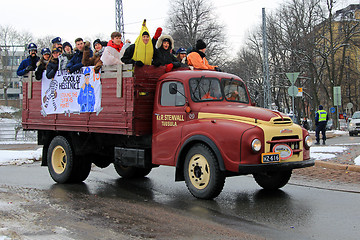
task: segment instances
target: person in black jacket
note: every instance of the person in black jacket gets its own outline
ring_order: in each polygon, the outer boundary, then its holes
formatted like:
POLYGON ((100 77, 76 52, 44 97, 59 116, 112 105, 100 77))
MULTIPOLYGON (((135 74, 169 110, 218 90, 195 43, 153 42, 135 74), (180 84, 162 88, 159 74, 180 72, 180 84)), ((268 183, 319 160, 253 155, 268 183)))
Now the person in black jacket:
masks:
MULTIPOLYGON (((82 63, 83 53, 85 49, 85 44, 82 38, 78 38, 75 40, 76 48, 75 53, 74 55, 67 65, 66 68, 69 73, 73 73, 78 70, 79 70, 84 66, 82 63)), ((91 57, 93 56, 93 52, 90 48, 89 57, 91 57)))
POLYGON ((59 66, 59 56, 62 50, 58 48, 53 48, 52 51, 52 55, 50 59, 48 64, 47 65, 46 72, 46 76, 49 80, 50 79, 54 78, 55 75, 58 70, 59 66))
POLYGON ((17 74, 18 76, 22 76, 29 72, 30 71, 34 71, 36 68, 36 64, 39 60, 40 58, 36 55, 37 53, 37 47, 34 43, 30 43, 28 46, 29 56, 25 59, 22 61, 17 70, 17 74))
POLYGON ((35 72, 35 76, 36 80, 41 80, 42 78, 43 73, 46 69, 46 65, 48 64, 50 57, 51 52, 49 48, 45 48, 41 50, 42 57, 41 58, 37 63, 37 68, 35 72))
MULTIPOLYGON (((140 59, 134 60, 135 59, 136 59, 134 55, 136 46, 137 42, 136 40, 134 44, 132 44, 128 47, 127 47, 121 60, 124 64, 133 64, 137 66, 141 67, 145 65, 151 65, 152 61, 153 53, 153 51, 155 51, 154 47, 156 43, 162 32, 162 28, 158 27, 154 36, 151 41, 152 47, 151 45, 152 50, 151 53, 147 53, 152 56, 149 62, 144 62, 146 61, 145 59, 139 60, 140 59)), ((139 37, 144 44, 147 45, 150 41, 150 37, 149 32, 148 32, 144 21, 142 31, 139 37)))
POLYGON ((156 66, 166 66, 166 72, 170 71, 174 67, 176 68, 181 66, 181 64, 176 57, 172 53, 174 45, 174 41, 172 37, 169 35, 161 35, 159 39, 157 40, 156 45, 156 49, 154 53, 153 60, 153 65, 156 66))

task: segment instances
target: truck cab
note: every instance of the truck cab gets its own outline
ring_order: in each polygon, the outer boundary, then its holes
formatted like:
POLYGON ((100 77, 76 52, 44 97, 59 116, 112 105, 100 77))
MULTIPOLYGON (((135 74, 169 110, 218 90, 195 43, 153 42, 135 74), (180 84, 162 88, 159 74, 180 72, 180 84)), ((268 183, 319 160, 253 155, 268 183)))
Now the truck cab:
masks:
POLYGON ((307 131, 298 125, 294 124, 288 116, 279 112, 253 106, 250 99, 245 83, 237 76, 230 74, 212 71, 179 71, 166 74, 160 77, 156 89, 153 114, 152 155, 153 164, 162 165, 176 166, 176 180, 185 180, 190 191, 194 196, 202 198, 212 198, 221 191, 225 177, 237 175, 253 174, 259 185, 268 189, 276 189, 285 185, 290 178, 292 169, 311 166, 315 163, 310 158, 309 150, 311 143, 311 139, 307 131))

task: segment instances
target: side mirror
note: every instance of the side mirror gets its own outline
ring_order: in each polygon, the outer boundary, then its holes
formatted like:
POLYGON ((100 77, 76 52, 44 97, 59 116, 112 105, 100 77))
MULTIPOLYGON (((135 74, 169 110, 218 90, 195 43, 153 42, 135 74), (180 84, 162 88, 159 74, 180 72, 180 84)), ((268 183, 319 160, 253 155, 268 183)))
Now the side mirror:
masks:
POLYGON ((173 95, 173 94, 177 94, 178 90, 177 89, 177 84, 175 83, 170 83, 169 88, 169 93, 173 95))

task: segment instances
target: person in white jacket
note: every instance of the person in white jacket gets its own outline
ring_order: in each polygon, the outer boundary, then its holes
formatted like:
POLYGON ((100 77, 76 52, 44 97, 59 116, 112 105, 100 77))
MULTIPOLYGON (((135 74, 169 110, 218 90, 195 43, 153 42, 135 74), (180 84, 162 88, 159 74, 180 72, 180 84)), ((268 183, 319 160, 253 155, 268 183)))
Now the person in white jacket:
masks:
POLYGON ((111 35, 111 39, 108 43, 101 57, 101 61, 103 62, 103 65, 113 65, 122 64, 121 59, 120 61, 121 57, 122 57, 120 52, 124 44, 123 43, 121 40, 121 33, 117 32, 113 32, 111 35))

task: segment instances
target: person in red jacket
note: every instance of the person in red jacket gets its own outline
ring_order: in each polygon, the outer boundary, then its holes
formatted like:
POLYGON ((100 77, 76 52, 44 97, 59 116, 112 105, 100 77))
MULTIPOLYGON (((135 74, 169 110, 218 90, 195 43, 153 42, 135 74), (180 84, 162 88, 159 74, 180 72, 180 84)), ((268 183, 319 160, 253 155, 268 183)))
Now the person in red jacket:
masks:
POLYGON ((194 50, 189 54, 187 58, 189 67, 190 66, 192 66, 196 69, 209 70, 213 70, 220 71, 220 70, 217 66, 213 66, 209 64, 206 58, 205 52, 206 50, 206 45, 204 41, 200 39, 201 40, 197 40, 196 46, 195 50, 194 50))

